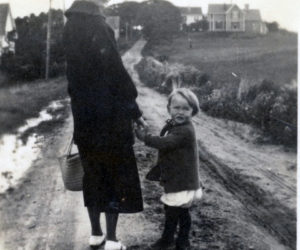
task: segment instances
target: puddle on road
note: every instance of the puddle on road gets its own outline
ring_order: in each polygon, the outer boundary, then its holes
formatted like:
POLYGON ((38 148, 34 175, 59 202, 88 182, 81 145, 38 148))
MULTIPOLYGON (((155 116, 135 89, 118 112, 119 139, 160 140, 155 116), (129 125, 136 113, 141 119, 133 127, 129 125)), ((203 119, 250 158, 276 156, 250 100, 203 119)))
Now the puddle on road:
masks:
POLYGON ((52 116, 46 111, 48 110, 44 110, 39 113, 39 117, 37 118, 33 118, 29 119, 26 121, 26 125, 23 126, 18 129, 18 134, 20 134, 26 131, 27 129, 35 127, 40 124, 40 123, 44 121, 48 121, 52 119, 52 116))
POLYGON ((41 122, 53 120, 53 116, 48 112, 54 111, 64 106, 61 100, 53 102, 39 113, 39 118, 31 118, 26 121, 26 125, 19 128, 17 134, 11 134, 5 135, 0 138, 0 193, 3 193, 11 187, 17 184, 20 179, 29 168, 40 153, 41 144, 44 138, 35 134, 31 134, 28 138, 25 144, 21 139, 21 135, 26 131, 31 128, 38 126, 41 122))

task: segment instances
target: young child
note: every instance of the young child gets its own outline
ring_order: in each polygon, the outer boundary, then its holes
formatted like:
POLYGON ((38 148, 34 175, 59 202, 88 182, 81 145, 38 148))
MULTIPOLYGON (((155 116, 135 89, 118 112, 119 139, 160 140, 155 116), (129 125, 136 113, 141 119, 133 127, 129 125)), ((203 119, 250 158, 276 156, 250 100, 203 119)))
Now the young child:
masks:
POLYGON ((148 134, 145 130, 138 128, 136 131, 137 137, 144 142, 148 146, 158 149, 159 153, 158 164, 161 170, 160 180, 164 190, 161 200, 165 205, 165 221, 164 230, 160 239, 152 245, 152 249, 168 249, 174 246, 174 236, 178 223, 179 227, 178 236, 176 240, 176 250, 187 249, 189 246, 189 234, 191 226, 191 217, 189 211, 190 207, 194 199, 200 199, 202 195, 202 185, 199 178, 199 159, 196 139, 194 127, 191 120, 193 116, 199 112, 199 103, 195 94, 187 88, 178 88, 169 95, 167 108, 171 118, 163 128, 159 137, 148 134))

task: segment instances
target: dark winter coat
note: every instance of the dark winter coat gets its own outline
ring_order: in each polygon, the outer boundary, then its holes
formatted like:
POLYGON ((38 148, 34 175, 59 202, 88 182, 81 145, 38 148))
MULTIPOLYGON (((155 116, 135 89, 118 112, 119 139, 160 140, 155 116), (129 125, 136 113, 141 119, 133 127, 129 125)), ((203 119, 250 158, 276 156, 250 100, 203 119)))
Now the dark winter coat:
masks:
POLYGON ((140 117, 141 113, 135 101, 137 95, 137 91, 130 77, 124 67, 120 56, 118 52, 113 30, 105 23, 105 19, 96 5, 90 2, 80 1, 76 1, 66 13, 67 21, 64 32, 64 41, 67 64, 68 91, 71 98, 71 104, 74 121, 74 142, 84 147, 99 148, 114 148, 120 145, 133 145, 132 120, 140 117))
POLYGON ((162 131, 168 132, 167 136, 157 136, 147 135, 145 138, 146 145, 153 147, 159 150, 158 164, 161 169, 161 182, 164 187, 166 193, 183 191, 186 190, 197 190, 201 185, 199 177, 199 158, 194 127, 190 121, 181 125, 173 125, 167 124, 167 130, 165 126, 162 131))
POLYGON ((71 105, 74 121, 74 139, 78 147, 84 172, 83 185, 84 204, 89 207, 96 206, 103 212, 132 213, 142 211, 143 207, 139 178, 133 148, 133 138, 132 121, 140 117, 141 113, 136 103, 137 91, 130 77, 124 67, 118 52, 113 31, 106 23, 97 5, 90 2, 80 1, 75 1, 66 14, 68 19, 64 31, 64 41, 67 64, 68 89, 71 99, 71 105))

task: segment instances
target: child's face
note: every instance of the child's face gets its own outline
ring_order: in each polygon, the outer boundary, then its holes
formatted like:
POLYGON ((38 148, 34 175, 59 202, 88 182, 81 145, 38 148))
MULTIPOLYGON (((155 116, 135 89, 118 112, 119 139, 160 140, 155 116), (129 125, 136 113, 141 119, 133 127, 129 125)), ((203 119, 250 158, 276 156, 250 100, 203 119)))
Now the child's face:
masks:
POLYGON ((193 110, 191 106, 190 106, 185 98, 178 94, 177 94, 172 97, 170 105, 168 109, 172 119, 176 124, 181 124, 186 122, 190 120, 191 119, 193 110))

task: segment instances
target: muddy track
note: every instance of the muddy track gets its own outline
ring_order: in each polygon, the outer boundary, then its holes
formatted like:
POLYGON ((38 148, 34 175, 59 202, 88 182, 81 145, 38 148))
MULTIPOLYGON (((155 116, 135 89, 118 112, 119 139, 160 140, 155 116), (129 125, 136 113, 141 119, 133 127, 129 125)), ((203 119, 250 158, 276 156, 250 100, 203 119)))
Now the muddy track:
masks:
MULTIPOLYGON (((257 155, 257 151, 250 151, 241 141, 235 142, 228 129, 221 126, 219 120, 213 120, 202 114, 195 122, 199 137, 199 145, 201 165, 200 174, 206 187, 203 199, 192 208, 193 225, 191 235, 192 250, 210 250, 214 249, 235 250, 280 250, 295 249, 296 235, 296 217, 292 201, 280 200, 271 191, 279 189, 290 194, 295 192, 294 183, 275 174, 267 171, 270 166, 270 159, 262 159, 265 154, 257 155), (220 150, 231 146, 237 156, 242 159, 241 163, 223 151, 223 161, 216 154, 216 146, 220 150), (277 188, 269 189, 264 182, 259 183, 259 178, 272 180, 269 184, 277 188), (236 168, 237 165, 242 163, 244 169, 236 168), (231 166, 230 160, 236 165, 231 166), (218 133, 214 138, 213 133, 218 133), (261 175, 256 175, 258 171, 261 175)), ((21 185, 0 197, 0 249, 36 250, 45 249, 77 250, 88 249, 87 240, 90 233, 89 223, 80 192, 65 192, 63 186, 56 158, 58 153, 65 152, 65 147, 72 130, 71 122, 69 117, 64 126, 59 126, 46 137, 41 154, 23 180, 21 185)), ((143 213, 121 216, 118 231, 119 238, 131 249, 144 250, 159 237, 163 225, 163 207, 159 200, 161 189, 157 183, 147 181, 144 177, 151 165, 155 162, 156 152, 137 141, 135 148, 143 192, 145 208, 143 213)), ((167 117, 166 97, 146 87, 138 80, 136 72, 131 68, 129 69, 138 85, 139 95, 138 101, 150 126, 151 132, 157 134, 167 117)), ((135 50, 131 50, 127 57, 127 63, 132 66, 140 59, 141 42, 135 50)))
POLYGON ((207 152, 200 151, 200 159, 204 164, 201 165, 209 175, 221 184, 237 198, 244 206, 246 210, 250 213, 252 217, 260 226, 265 228, 282 243, 292 249, 296 249, 296 213, 291 209, 282 205, 282 203, 277 200, 269 193, 260 188, 251 181, 247 181, 247 176, 237 173, 228 166, 220 162, 214 157, 207 152))

